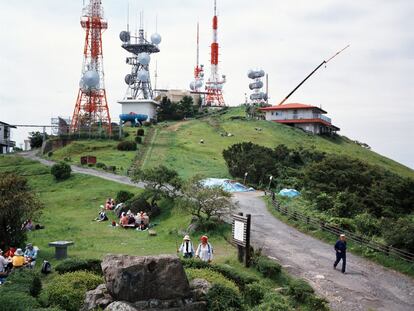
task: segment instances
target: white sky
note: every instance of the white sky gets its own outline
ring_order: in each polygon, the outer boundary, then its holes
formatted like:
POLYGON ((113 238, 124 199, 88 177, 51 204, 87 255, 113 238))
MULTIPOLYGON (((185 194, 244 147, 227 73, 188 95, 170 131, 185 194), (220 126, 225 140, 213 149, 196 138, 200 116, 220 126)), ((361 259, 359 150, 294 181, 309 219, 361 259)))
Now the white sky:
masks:
MULTIPOLYGON (((269 73, 271 103, 276 104, 322 61, 349 43, 351 47, 318 72, 290 98, 288 102, 298 102, 321 106, 328 111, 333 123, 341 128, 341 134, 367 143, 380 153, 414 168, 414 154, 413 107, 414 89, 412 85, 414 70, 414 0, 368 0, 360 1, 338 0, 232 0, 218 0, 219 15, 220 71, 229 78, 225 88, 225 98, 228 104, 233 106, 243 102, 249 83, 246 73, 250 68, 262 68, 269 73)), ((0 121, 16 124, 49 124, 52 116, 70 116, 73 112, 80 76, 84 35, 79 23, 82 6, 82 0, 30 0, 20 1, 0 0, 0 121)), ((206 66, 208 76, 209 49, 213 0, 131 0, 131 24, 134 29, 137 10, 144 10, 146 30, 149 35, 155 31, 155 18, 158 14, 158 31, 162 36, 161 53, 153 58, 151 71, 154 72, 156 58, 159 72, 158 88, 188 88, 195 63, 195 45, 196 23, 200 21, 201 41, 201 60, 206 66)), ((125 63, 125 54, 117 34, 125 29, 127 0, 102 0, 110 27, 104 35, 104 52, 105 80, 112 118, 116 121, 121 106, 115 102, 123 98, 126 88, 123 77, 131 70, 125 63)), ((14 138, 20 143, 27 134, 27 130, 14 131, 14 138)))

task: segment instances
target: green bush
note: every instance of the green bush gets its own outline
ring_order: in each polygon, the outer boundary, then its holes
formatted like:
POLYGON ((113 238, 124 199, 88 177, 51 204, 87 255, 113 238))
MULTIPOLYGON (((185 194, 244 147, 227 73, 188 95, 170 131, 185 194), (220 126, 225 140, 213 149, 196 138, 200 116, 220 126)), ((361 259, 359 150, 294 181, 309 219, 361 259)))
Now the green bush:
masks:
POLYGON ((251 309, 253 311, 288 311, 292 310, 282 295, 275 292, 271 292, 266 294, 265 293, 262 303, 251 309))
POLYGON ((305 302, 309 297, 313 295, 314 291, 312 287, 305 281, 301 279, 296 279, 291 281, 289 285, 288 294, 294 298, 296 300, 300 302, 305 302))
POLYGON ((137 144, 135 142, 129 141, 123 141, 119 143, 118 142, 117 149, 120 151, 133 151, 137 150, 137 144))
POLYGON ((264 285, 264 284, 257 282, 255 282, 251 284, 247 284, 243 292, 244 297, 244 301, 249 305, 251 306, 255 306, 259 305, 262 301, 265 295, 269 290, 269 287, 264 285))
POLYGON ((32 311, 39 307, 37 300, 33 297, 26 293, 17 291, 18 292, 3 292, 3 290, 0 290, 0 309, 3 311, 32 311))
POLYGON ((181 261, 185 269, 186 268, 202 269, 209 268, 211 265, 208 263, 200 260, 194 259, 181 259, 181 261))
POLYGON ((69 258, 64 260, 57 265, 55 269, 59 274, 62 274, 70 272, 81 271, 87 271, 92 272, 98 274, 102 274, 101 264, 101 260, 97 259, 85 259, 73 258, 69 258))
POLYGON ((96 167, 101 169, 105 169, 106 167, 107 166, 103 163, 100 162, 96 163, 96 167))
POLYGON ((135 142, 138 144, 142 144, 143 139, 142 138, 141 136, 136 136, 135 138, 135 142))
POLYGON ((145 133, 144 129, 141 128, 137 130, 137 136, 144 136, 145 133))
POLYGON ((68 179, 70 177, 71 173, 71 166, 64 162, 60 162, 58 163, 53 165, 51 169, 51 173, 55 178, 55 179, 59 181, 68 179))
POLYGON ((207 294, 208 311, 236 311, 243 310, 242 300, 239 293, 233 289, 227 287, 220 284, 216 284, 211 287, 207 294))
POLYGON ((116 194, 116 198, 115 199, 116 203, 124 203, 133 198, 134 196, 134 194, 128 191, 121 190, 116 194))
POLYGON ((52 157, 53 156, 53 152, 51 151, 50 152, 49 151, 47 155, 49 156, 47 157, 52 157))
POLYGON ((189 268, 185 270, 188 278, 190 280, 196 279, 197 278, 204 279, 211 283, 212 285, 219 284, 224 286, 230 288, 238 293, 239 293, 239 289, 236 284, 232 281, 228 279, 221 274, 210 269, 199 269, 189 268))
POLYGON ((39 275, 32 270, 26 269, 15 270, 12 274, 10 274, 5 283, 1 288, 1 292, 19 292, 27 294, 37 298, 42 288, 41 279, 40 281, 39 275))
POLYGON ((91 272, 81 271, 80 271, 58 275, 50 285, 46 289, 46 293, 49 305, 53 306, 57 306, 67 311, 78 311, 82 305, 87 291, 94 289, 103 282, 103 278, 91 272))
POLYGON ((276 262, 264 256, 260 256, 257 260, 255 264, 258 271, 264 276, 271 279, 275 280, 280 276, 281 270, 281 266, 276 262))
POLYGON ((58 307, 52 306, 54 307, 43 308, 39 308, 31 310, 32 311, 64 311, 64 310, 58 307))
POLYGON ((325 299, 318 297, 314 295, 312 295, 307 298, 306 303, 311 309, 313 311, 329 311, 328 303, 325 299))
POLYGON ((161 211, 159 207, 155 206, 151 206, 151 204, 147 201, 144 193, 141 193, 141 194, 133 197, 132 199, 128 200, 120 210, 118 210, 119 215, 123 212, 128 212, 126 211, 131 210, 131 212, 135 214, 140 212, 141 211, 147 213, 149 217, 155 217, 159 215, 160 215, 161 211))
POLYGON ((114 173, 116 172, 116 166, 108 166, 104 169, 107 171, 114 173))
POLYGON ((215 271, 219 272, 229 279, 235 282, 239 288, 244 289, 246 285, 253 283, 258 281, 258 277, 252 276, 246 273, 247 272, 240 271, 228 265, 222 264, 214 264, 211 268, 215 271))
POLYGON ((414 252, 414 216, 408 217, 398 219, 394 221, 386 220, 383 221, 383 231, 382 233, 385 239, 388 244, 398 248, 403 248, 410 252, 414 252))

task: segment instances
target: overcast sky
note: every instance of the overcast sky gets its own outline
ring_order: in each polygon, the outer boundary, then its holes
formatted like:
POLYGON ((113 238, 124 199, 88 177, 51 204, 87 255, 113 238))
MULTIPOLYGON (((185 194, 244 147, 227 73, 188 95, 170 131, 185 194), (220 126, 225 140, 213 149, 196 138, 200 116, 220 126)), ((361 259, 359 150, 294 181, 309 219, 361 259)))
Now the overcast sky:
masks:
MULTIPOLYGON (((414 62, 414 0, 368 0, 360 1, 338 0, 218 0, 219 17, 220 71, 228 77, 225 92, 226 103, 232 106, 242 103, 249 83, 246 73, 250 68, 263 68, 270 76, 269 94, 271 103, 275 105, 320 63, 348 44, 350 48, 319 71, 290 98, 288 102, 299 102, 323 107, 345 136, 367 143, 376 151, 414 169, 413 88, 414 62)), ((14 124, 50 124, 51 117, 72 115, 78 89, 82 60, 84 33, 79 23, 83 0, 30 0, 20 1, 0 0, 0 120, 14 124)), ((135 28, 136 13, 143 9, 145 16, 144 24, 149 37, 154 31, 158 14, 158 31, 162 36, 161 51, 152 61, 152 75, 158 60, 158 88, 187 88, 192 77, 195 58, 196 22, 200 22, 201 44, 201 62, 205 64, 208 76, 209 49, 213 0, 131 0, 131 28, 135 28)), ((104 54, 105 80, 112 119, 116 120, 121 110, 117 100, 122 99, 126 90, 124 76, 131 70, 125 63, 126 52, 122 49, 118 34, 126 25, 127 0, 102 0, 109 26, 104 35, 104 54)), ((14 139, 21 143, 28 130, 14 131, 14 139)))

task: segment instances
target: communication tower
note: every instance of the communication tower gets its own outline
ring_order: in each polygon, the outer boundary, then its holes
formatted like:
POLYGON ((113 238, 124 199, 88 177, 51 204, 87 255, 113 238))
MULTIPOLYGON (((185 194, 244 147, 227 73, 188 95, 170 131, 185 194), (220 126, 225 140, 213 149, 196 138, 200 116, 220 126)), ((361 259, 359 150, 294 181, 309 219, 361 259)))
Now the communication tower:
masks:
POLYGON ((225 75, 219 76, 218 70, 219 58, 218 28, 218 24, 217 9, 216 0, 214 0, 214 6, 213 29, 213 42, 211 45, 211 74, 206 84, 206 92, 207 94, 205 104, 208 106, 213 106, 220 107, 225 106, 225 103, 222 92, 224 84, 226 81, 225 75))
POLYGON ((249 84, 249 89, 253 91, 254 92, 250 95, 250 99, 252 103, 252 104, 256 104, 260 105, 267 102, 268 96, 268 94, 262 91, 264 84, 262 80, 266 73, 262 70, 249 70, 247 76, 254 81, 249 84))
POLYGON ((199 23, 197 23, 197 41, 196 66, 194 70, 194 79, 190 84, 190 89, 195 93, 201 93, 201 89, 204 83, 204 66, 199 64, 199 23))
POLYGON ((132 66, 131 73, 125 76, 125 82, 128 86, 124 100, 137 100, 141 99, 148 100, 152 100, 154 96, 153 90, 151 84, 149 66, 151 59, 151 54, 160 52, 159 45, 161 42, 161 37, 157 32, 151 35, 150 42, 146 38, 143 26, 142 15, 141 18, 140 27, 138 35, 132 36, 129 30, 129 26, 128 25, 127 30, 120 33, 120 38, 123 43, 122 46, 125 50, 132 54, 132 56, 126 58, 126 63, 132 66))
POLYGON ((103 54, 102 47, 102 33, 107 29, 108 25, 105 19, 101 0, 90 0, 88 4, 83 8, 81 20, 81 27, 85 30, 86 34, 84 49, 84 56, 79 91, 71 123, 70 130, 72 132, 87 130, 91 131, 93 127, 103 127, 111 134, 111 123, 104 82, 103 54))

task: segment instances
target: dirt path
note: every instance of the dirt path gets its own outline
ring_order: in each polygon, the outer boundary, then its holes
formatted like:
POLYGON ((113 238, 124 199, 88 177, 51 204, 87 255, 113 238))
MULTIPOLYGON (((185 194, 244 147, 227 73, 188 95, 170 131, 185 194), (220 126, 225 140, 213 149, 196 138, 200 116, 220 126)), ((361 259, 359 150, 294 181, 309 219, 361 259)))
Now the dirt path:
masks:
POLYGON ((318 293, 328 299, 333 310, 350 311, 358 310, 399 311, 414 311, 414 280, 397 272, 385 268, 355 255, 347 254, 347 274, 343 275, 339 270, 333 270, 334 253, 333 246, 306 235, 276 219, 267 209, 262 199, 263 193, 259 192, 235 194, 235 198, 239 203, 241 211, 252 215, 252 236, 253 244, 257 247, 262 247, 265 254, 276 259, 289 271, 293 274, 309 281, 318 293))
MULTIPOLYGON (((385 268, 360 257, 347 253, 347 274, 343 275, 339 270, 333 270, 332 266, 334 258, 333 246, 306 235, 276 219, 267 209, 262 197, 263 192, 250 192, 248 193, 236 193, 233 198, 239 202, 240 210, 245 213, 250 213, 252 217, 252 241, 254 246, 261 248, 265 254, 276 259, 293 275, 306 279, 320 295, 326 297, 330 302, 330 306, 333 310, 342 311, 366 311, 370 310, 385 311, 414 311, 414 280, 397 272, 385 268)), ((144 183, 135 184, 127 177, 75 166, 71 166, 74 172, 90 175, 124 184, 144 188, 144 183)), ((32 152, 20 154, 26 158, 38 161, 50 167, 54 162, 39 158, 32 152)))

